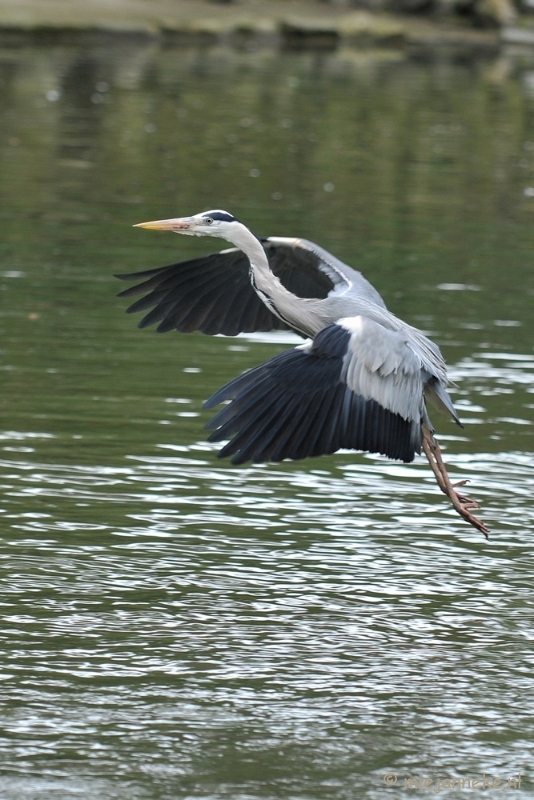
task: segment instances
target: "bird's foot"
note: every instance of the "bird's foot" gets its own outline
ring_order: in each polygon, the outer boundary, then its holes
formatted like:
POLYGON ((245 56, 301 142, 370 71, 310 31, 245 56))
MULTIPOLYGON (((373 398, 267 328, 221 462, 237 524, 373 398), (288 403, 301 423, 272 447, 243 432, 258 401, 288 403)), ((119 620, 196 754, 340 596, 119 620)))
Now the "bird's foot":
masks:
POLYGON ((466 480, 461 480, 451 485, 460 503, 466 508, 480 508, 479 503, 475 500, 467 496, 461 494, 457 491, 456 487, 467 485, 466 484, 470 481, 466 480))
POLYGON ((449 497, 454 508, 465 520, 482 533, 488 539, 489 531, 485 524, 472 515, 470 509, 479 508, 478 503, 472 499, 464 496, 457 492, 455 487, 464 485, 468 482, 466 480, 460 481, 453 485, 450 481, 448 474, 441 455, 441 451, 438 443, 430 431, 423 427, 423 439, 422 446, 430 466, 434 474, 441 491, 449 497))

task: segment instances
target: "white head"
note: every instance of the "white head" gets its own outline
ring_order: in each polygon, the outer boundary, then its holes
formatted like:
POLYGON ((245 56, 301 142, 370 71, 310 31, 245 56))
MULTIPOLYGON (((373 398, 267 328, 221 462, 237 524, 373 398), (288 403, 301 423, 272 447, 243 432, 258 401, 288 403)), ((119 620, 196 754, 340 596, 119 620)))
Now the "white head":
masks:
POLYGON ((154 230, 166 230, 186 235, 201 236, 208 236, 222 238, 230 242, 234 241, 236 236, 244 227, 237 219, 227 212, 222 210, 212 210, 194 216, 172 219, 141 223, 134 226, 154 230))

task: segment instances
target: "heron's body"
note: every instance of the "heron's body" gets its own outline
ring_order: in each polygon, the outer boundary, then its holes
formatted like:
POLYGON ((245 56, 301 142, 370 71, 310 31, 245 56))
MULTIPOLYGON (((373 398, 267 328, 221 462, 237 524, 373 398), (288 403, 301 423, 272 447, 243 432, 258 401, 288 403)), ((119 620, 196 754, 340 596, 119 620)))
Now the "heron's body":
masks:
MULTIPOLYGON (((120 276, 124 279, 145 278, 144 282, 121 293, 126 296, 149 292, 127 310, 134 311, 152 309, 139 324, 143 327, 159 321, 158 330, 201 331, 205 333, 233 335, 246 331, 292 329, 308 341, 235 379, 214 394, 205 404, 208 409, 223 401, 231 400, 207 425, 215 429, 210 441, 230 440, 218 455, 233 455, 233 463, 277 461, 330 453, 342 448, 373 452, 410 462, 426 443, 434 441, 424 399, 460 424, 448 393, 446 366, 438 347, 421 332, 393 315, 372 285, 361 274, 307 240, 272 237, 260 240, 226 211, 212 211, 192 217, 144 223, 140 227, 227 239, 235 248, 146 272, 120 276)), ((441 488, 449 494, 433 468, 441 488)))

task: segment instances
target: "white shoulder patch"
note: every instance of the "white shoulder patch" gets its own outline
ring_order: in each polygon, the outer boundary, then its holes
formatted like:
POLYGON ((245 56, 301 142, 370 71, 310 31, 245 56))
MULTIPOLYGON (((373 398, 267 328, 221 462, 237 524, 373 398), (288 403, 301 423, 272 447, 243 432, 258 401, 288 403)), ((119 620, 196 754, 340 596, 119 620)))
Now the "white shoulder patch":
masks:
POLYGON ((351 334, 356 335, 361 334, 363 330, 364 324, 364 319, 361 315, 353 317, 346 317, 339 320, 335 323, 351 334))

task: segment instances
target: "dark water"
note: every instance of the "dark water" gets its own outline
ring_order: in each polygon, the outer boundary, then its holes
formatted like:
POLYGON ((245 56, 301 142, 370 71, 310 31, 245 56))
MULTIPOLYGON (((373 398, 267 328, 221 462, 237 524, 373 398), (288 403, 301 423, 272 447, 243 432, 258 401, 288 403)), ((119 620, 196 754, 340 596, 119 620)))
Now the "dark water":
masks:
MULTIPOLYGON (((170 49, 111 40, 98 45, 0 49, 0 330, 2 642, 0 799, 121 799, 397 798, 445 792, 453 779, 498 781, 485 795, 532 796, 534 655, 532 581, 534 352, 532 334, 534 291, 534 59, 521 51, 482 61, 439 52, 425 59, 370 51, 329 54, 170 49), (282 465, 232 468, 205 442, 203 400, 223 382, 289 346, 293 338, 266 334, 230 339, 137 331, 112 274, 162 265, 206 250, 206 242, 131 229, 134 222, 196 212, 212 206, 229 209, 260 234, 301 235, 315 240, 366 273, 394 312, 433 335, 450 363, 464 431, 435 418, 453 478, 468 478, 492 535, 488 544, 448 508, 422 459, 410 466, 352 453, 282 465)), ((458 799, 483 786, 465 783, 447 794, 458 799)))

